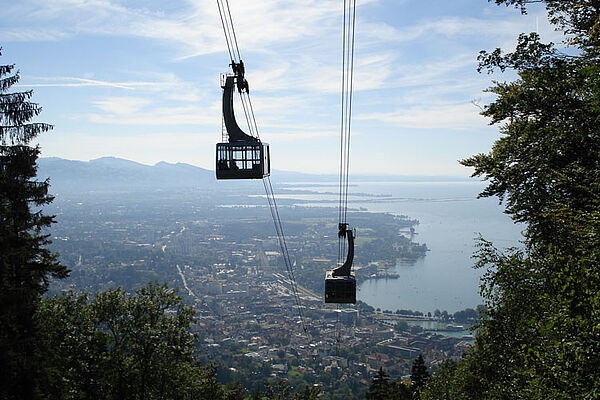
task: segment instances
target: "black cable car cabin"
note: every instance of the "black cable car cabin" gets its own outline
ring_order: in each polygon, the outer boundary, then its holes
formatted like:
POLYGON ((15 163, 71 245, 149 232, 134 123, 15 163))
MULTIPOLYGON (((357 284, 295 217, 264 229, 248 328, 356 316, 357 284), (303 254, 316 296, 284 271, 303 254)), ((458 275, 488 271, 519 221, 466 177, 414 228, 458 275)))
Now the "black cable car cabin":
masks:
POLYGON ((344 223, 339 225, 339 237, 346 237, 348 241, 348 251, 346 259, 343 265, 335 269, 326 272, 325 283, 325 303, 356 303, 356 283, 355 276, 351 274, 351 270, 354 254, 354 233, 352 229, 347 226, 349 225, 344 223))
POLYGON ((217 162, 216 173, 217 179, 260 179, 270 175, 269 154, 269 148, 268 144, 260 142, 236 142, 232 143, 217 143, 216 156, 217 162))
POLYGON ((229 140, 228 142, 218 143, 216 147, 216 179, 261 179, 270 175, 270 160, 269 145, 262 142, 257 138, 247 134, 241 130, 236 121, 233 106, 233 100, 234 90, 236 85, 240 93, 249 91, 248 83, 244 77, 245 68, 241 59, 239 63, 232 62, 233 75, 227 75, 221 85, 223 89, 222 108, 224 121, 229 140))

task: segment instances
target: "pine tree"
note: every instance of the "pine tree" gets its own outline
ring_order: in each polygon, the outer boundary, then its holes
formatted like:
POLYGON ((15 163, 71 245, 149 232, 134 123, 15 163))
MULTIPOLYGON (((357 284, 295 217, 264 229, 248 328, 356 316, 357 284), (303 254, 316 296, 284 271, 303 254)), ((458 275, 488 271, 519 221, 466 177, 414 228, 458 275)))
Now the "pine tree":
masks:
POLYGON ((32 91, 9 93, 9 89, 19 81, 19 74, 14 65, 0 65, 0 367, 0 399, 35 398, 39 396, 38 388, 41 377, 40 354, 37 342, 37 329, 34 316, 42 296, 46 292, 50 277, 63 278, 69 272, 57 262, 56 257, 46 247, 50 242, 45 231, 54 221, 52 216, 46 216, 40 208, 54 200, 48 193, 49 181, 36 181, 36 162, 40 152, 39 147, 27 146, 38 134, 51 130, 52 125, 30 121, 42 111, 38 104, 30 102, 32 91))
POLYGON ((415 389, 418 390, 424 386, 425 382, 429 378, 429 373, 424 361, 422 354, 419 355, 414 361, 412 365, 411 372, 411 380, 415 389))
POLYGON ((380 366, 380 369, 374 377, 368 390, 366 394, 366 399, 371 400, 383 400, 389 398, 390 392, 391 384, 389 380, 389 376, 380 366))

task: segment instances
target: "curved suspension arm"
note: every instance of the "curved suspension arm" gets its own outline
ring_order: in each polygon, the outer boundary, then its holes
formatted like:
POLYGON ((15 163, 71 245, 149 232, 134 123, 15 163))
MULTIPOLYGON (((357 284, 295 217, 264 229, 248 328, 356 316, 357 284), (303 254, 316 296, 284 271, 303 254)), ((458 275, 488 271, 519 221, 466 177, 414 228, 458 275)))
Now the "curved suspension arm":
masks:
POLYGON ((254 142, 259 141, 258 139, 245 133, 239 126, 236 121, 233 105, 234 90, 236 86, 240 92, 244 91, 248 92, 248 84, 244 76, 244 68, 243 62, 238 63, 232 62, 232 68, 235 75, 227 76, 223 87, 222 109, 225 125, 229 138, 229 142, 254 142))
POLYGON ((346 237, 348 241, 348 252, 345 261, 343 265, 333 270, 332 275, 334 277, 343 277, 341 276, 349 277, 351 274, 351 268, 353 263, 354 253, 354 237, 355 239, 354 231, 345 223, 340 223, 339 228, 338 237, 346 237))

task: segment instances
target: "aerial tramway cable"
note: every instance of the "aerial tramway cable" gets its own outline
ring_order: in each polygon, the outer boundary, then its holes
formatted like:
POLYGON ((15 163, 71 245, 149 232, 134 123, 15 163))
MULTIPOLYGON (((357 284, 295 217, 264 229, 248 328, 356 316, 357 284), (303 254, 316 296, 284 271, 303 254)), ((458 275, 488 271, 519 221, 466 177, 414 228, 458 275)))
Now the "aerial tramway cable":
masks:
MULTIPOLYGON (((354 235, 353 231, 348 231, 347 215, 348 205, 349 171, 350 147, 351 120, 352 112, 354 69, 355 32, 356 20, 356 0, 343 0, 343 22, 342 39, 343 43, 341 77, 341 108, 340 141, 339 182, 338 224, 340 231, 338 238, 338 265, 342 264, 347 251, 346 244, 347 235, 354 235), (343 229, 346 235, 340 235, 343 229)), ((337 305, 337 311, 335 335, 338 353, 342 333, 341 304, 337 305)), ((348 245, 353 247, 353 241, 348 240, 348 245)))
MULTIPOLYGON (((217 0, 217 4, 228 51, 232 63, 241 63, 241 54, 239 48, 228 0, 217 0)), ((239 92, 240 99, 250 134, 254 137, 259 138, 258 130, 256 128, 256 121, 252 122, 250 118, 254 119, 254 116, 248 91, 239 92)))
MULTIPOLYGON (((294 266, 291 262, 283 228, 270 178, 268 175, 262 178, 267 199, 274 224, 278 240, 289 281, 290 286, 301 325, 304 333, 308 333, 308 329, 305 316, 303 304, 299 295, 298 286, 294 272, 294 266)), ((230 57, 233 64, 240 64, 242 60, 233 23, 228 0, 217 0, 217 3, 230 57)), ((239 91, 242 106, 250 134, 257 139, 259 138, 259 132, 248 90, 243 91, 239 91)))
POLYGON ((282 251, 282 254, 290 282, 290 285, 303 330, 306 334, 308 331, 307 325, 305 319, 304 308, 298 293, 298 287, 293 268, 293 264, 291 263, 283 229, 276 202, 271 182, 269 177, 263 178, 263 182, 268 201, 278 237, 279 244, 282 251))
MULTIPOLYGON (((341 225, 347 223, 347 214, 349 178, 350 141, 353 89, 355 34, 356 16, 355 12, 356 6, 356 0, 349 1, 344 0, 343 25, 342 79, 341 90, 341 113, 340 136, 340 160, 339 183, 339 198, 338 221, 341 225)), ((345 252, 345 241, 340 238, 339 261, 342 262, 345 252)))

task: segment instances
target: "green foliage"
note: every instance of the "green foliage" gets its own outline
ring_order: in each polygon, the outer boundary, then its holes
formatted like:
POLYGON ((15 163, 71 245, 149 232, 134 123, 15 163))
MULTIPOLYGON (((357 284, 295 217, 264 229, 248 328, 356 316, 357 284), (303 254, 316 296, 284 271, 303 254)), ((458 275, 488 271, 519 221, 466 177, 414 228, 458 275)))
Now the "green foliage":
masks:
POLYGON ((295 400, 317 400, 320 396, 320 389, 317 387, 306 387, 305 389, 296 394, 295 400))
MULTIPOLYGON (((25 145, 41 133, 52 129, 52 126, 48 124, 29 121, 39 114, 42 110, 39 105, 28 101, 33 96, 33 91, 17 92, 8 93, 8 90, 19 81, 19 71, 14 72, 15 65, 0 65, 0 145, 4 146, 8 144, 12 145, 19 144, 25 145)), ((0 46, 0 57, 2 54, 2 49, 0 46)))
POLYGON ((526 14, 526 5, 536 3, 545 3, 550 22, 566 33, 573 36, 567 40, 568 42, 583 48, 596 47, 599 45, 599 37, 600 21, 597 16, 600 12, 600 4, 595 0, 494 0, 496 4, 505 4, 507 7, 513 5, 520 8, 522 13, 526 14))
MULTIPOLYGON (((133 296, 120 289, 116 289, 98 293, 94 296, 84 293, 68 292, 64 296, 48 298, 42 301, 37 314, 42 347, 46 350, 39 358, 48 373, 43 383, 45 399, 177 399, 240 400, 249 398, 249 393, 238 380, 223 386, 217 379, 217 366, 200 366, 196 356, 196 336, 190 332, 194 319, 193 308, 184 305, 182 299, 166 286, 152 283, 137 290, 133 296)), ((286 379, 265 384, 263 389, 253 393, 252 398, 264 400, 316 400, 320 395, 320 388, 302 384, 296 392, 286 379)), ((247 365, 249 371, 255 366, 247 365)))
POLYGON ((455 312, 453 315, 454 320, 458 322, 467 322, 474 321, 478 319, 480 314, 477 310, 471 308, 467 308, 467 309, 455 312))
POLYGON ((357 300, 356 307, 361 313, 373 313, 375 310, 375 308, 360 300, 357 300))
POLYGON ((406 320, 398 320, 394 326, 394 330, 397 332, 403 332, 409 330, 409 326, 406 320))
POLYGON ((427 367, 425 364, 422 354, 419 355, 414 361, 411 368, 411 381, 415 390, 420 390, 424 385, 426 381, 429 377, 429 372, 427 367))
POLYGON ((366 400, 409 400, 413 399, 413 393, 412 388, 401 382, 390 381, 388 374, 381 368, 380 369, 373 378, 366 394, 366 400))
MULTIPOLYGON (((498 83, 488 91, 497 94, 497 100, 485 107, 483 115, 490 117, 492 124, 501 124, 502 138, 495 143, 490 153, 473 156, 461 163, 475 168, 474 176, 483 176, 491 182, 481 196, 497 196, 506 202, 506 210, 515 220, 527 223, 527 234, 535 243, 546 245, 560 236, 560 242, 570 242, 570 228, 554 215, 565 207, 579 209, 587 208, 597 196, 594 186, 600 176, 599 117, 599 88, 600 84, 598 42, 590 40, 592 20, 598 25, 600 10, 597 2, 545 1, 552 22, 574 37, 569 41, 578 47, 577 56, 566 56, 550 44, 541 43, 537 34, 520 35, 516 51, 505 55, 498 49, 491 53, 482 52, 480 56, 480 70, 515 69, 521 78, 512 83, 498 83)), ((500 3, 525 5, 527 1, 498 1, 500 3)))
POLYGON ((279 379, 272 383, 267 383, 262 390, 256 390, 250 398, 253 400, 315 400, 321 398, 321 391, 319 387, 310 386, 306 386, 294 394, 288 381, 283 379, 279 379))
POLYGON ((388 399, 391 386, 388 374, 384 372, 382 366, 374 377, 366 394, 366 400, 379 400, 388 399))
POLYGON ((46 247, 50 242, 45 231, 54 221, 53 217, 46 215, 38 209, 54 200, 48 193, 48 182, 36 182, 36 163, 40 150, 26 145, 40 133, 52 128, 48 124, 29 122, 42 111, 37 104, 29 102, 33 92, 8 92, 19 79, 18 72, 14 74, 14 65, 1 65, 0 70, 0 363, 2 371, 0 378, 0 399, 40 397, 39 379, 45 373, 40 369, 37 330, 34 314, 42 295, 46 292, 49 277, 60 278, 66 277, 68 270, 57 262, 56 257, 46 247))
MULTIPOLYGON (((596 1, 566 1, 544 1, 551 21, 558 28, 571 35, 566 42, 574 48, 576 54, 564 55, 551 44, 541 43, 537 34, 521 35, 515 52, 505 55, 499 50, 480 54, 480 70, 511 69, 517 71, 520 79, 509 83, 498 82, 489 90, 498 97, 482 111, 495 124, 499 124, 503 137, 495 143, 490 153, 473 156, 461 163, 475 168, 474 175, 483 177, 491 182, 480 196, 496 196, 506 204, 506 212, 516 220, 525 224, 526 248, 500 251, 487 241, 480 238, 476 267, 486 269, 482 279, 481 292, 486 301, 474 346, 457 365, 447 364, 437 370, 422 391, 421 398, 496 399, 594 399, 600 396, 600 361, 599 355, 600 323, 600 267, 598 231, 600 216, 600 84, 598 28, 600 19, 600 4, 596 1)), ((496 0, 496 3, 524 7, 533 0, 496 0)))
POLYGON ((457 383, 455 379, 457 374, 456 371, 457 366, 455 362, 451 360, 446 360, 439 368, 435 370, 433 374, 423 388, 421 392, 420 398, 423 399, 448 400, 457 398, 456 394, 457 390, 456 389, 457 383))
POLYGON ((46 353, 46 368, 55 373, 46 386, 49 398, 91 398, 114 399, 196 398, 217 399, 223 397, 223 389, 216 381, 214 368, 203 368, 195 364, 194 353, 195 349, 194 336, 190 331, 194 316, 193 308, 184 306, 182 299, 165 286, 150 284, 137 290, 135 296, 128 296, 121 288, 101 293, 90 299, 88 294, 69 293, 65 296, 50 298, 43 301, 37 314, 46 353))

